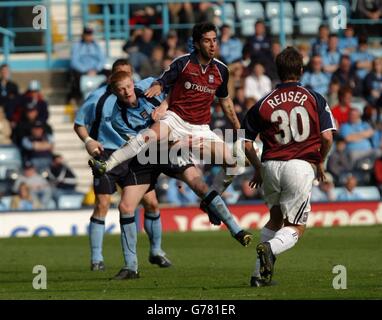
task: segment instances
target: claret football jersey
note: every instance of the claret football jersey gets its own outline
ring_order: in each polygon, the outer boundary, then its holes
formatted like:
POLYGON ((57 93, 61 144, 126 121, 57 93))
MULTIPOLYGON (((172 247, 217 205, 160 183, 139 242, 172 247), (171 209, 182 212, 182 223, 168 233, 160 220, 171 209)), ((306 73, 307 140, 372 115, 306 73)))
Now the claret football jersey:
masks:
POLYGON ((255 140, 259 133, 263 144, 262 161, 271 160, 284 160, 299 159, 308 161, 313 163, 317 163, 321 161, 320 149, 321 143, 321 139, 320 134, 327 130, 336 130, 335 123, 329 107, 325 99, 319 94, 302 86, 299 82, 289 82, 280 84, 266 96, 255 104, 248 112, 242 124, 242 128, 245 129, 245 133, 246 139, 255 140))
POLYGON ((173 111, 184 120, 192 124, 202 125, 210 123, 211 113, 211 106, 215 96, 222 98, 228 97, 228 91, 227 87, 228 77, 228 67, 217 59, 213 59, 206 65, 201 65, 198 60, 195 53, 192 53, 176 58, 158 80, 164 87, 171 86, 171 91, 169 105, 169 110, 173 111))

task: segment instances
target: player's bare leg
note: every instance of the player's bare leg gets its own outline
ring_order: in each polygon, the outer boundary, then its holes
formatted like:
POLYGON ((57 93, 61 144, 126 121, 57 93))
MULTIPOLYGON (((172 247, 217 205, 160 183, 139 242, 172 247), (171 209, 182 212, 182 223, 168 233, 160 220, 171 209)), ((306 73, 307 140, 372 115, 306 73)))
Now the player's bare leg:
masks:
POLYGON ((204 181, 201 171, 195 167, 190 167, 184 171, 178 178, 188 184, 193 191, 200 197, 205 204, 205 207, 212 224, 219 225, 222 220, 233 236, 244 246, 248 246, 252 239, 252 235, 248 232, 244 230, 237 224, 220 195, 215 190, 211 190, 204 181))
POLYGON ((91 251, 91 271, 104 271, 105 269, 104 261, 102 253, 103 241, 105 230, 105 219, 110 205, 111 195, 107 194, 96 194, 95 199, 95 206, 92 215, 90 219, 89 231, 89 235, 91 251))
POLYGON ((139 278, 138 267, 138 261, 136 252, 137 234, 135 219, 135 211, 141 200, 149 188, 149 184, 145 185, 138 185, 126 186, 123 190, 120 203, 119 204, 120 219, 121 235, 121 243, 123 251, 125 265, 113 279, 116 280, 132 279, 139 278))
POLYGON ((89 160, 89 166, 99 174, 103 174, 111 170, 123 162, 132 158, 137 155, 143 150, 150 147, 150 145, 157 144, 158 141, 168 140, 168 138, 170 131, 169 127, 165 123, 158 121, 153 124, 150 128, 143 130, 134 137, 129 140, 123 147, 117 150, 111 154, 108 160, 104 161, 100 161, 92 159, 89 160))
POLYGON ((171 261, 167 258, 165 252, 161 249, 162 232, 162 228, 159 208, 158 201, 155 190, 151 190, 153 191, 148 192, 143 196, 142 203, 145 209, 144 216, 144 228, 149 238, 150 242, 150 247, 149 262, 157 265, 162 268, 166 268, 172 265, 171 261))

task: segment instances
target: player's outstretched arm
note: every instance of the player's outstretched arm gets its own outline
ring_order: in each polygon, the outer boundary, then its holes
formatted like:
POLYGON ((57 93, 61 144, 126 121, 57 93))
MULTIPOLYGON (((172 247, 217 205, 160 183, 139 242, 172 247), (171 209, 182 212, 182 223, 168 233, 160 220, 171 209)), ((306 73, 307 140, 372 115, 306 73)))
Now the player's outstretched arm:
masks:
POLYGON ((93 157, 100 155, 103 150, 104 150, 102 144, 99 142, 95 140, 90 137, 86 127, 79 125, 75 123, 74 126, 74 130, 80 139, 85 143, 85 147, 89 155, 93 157))
POLYGON ((231 123, 234 129, 239 130, 241 126, 234 109, 234 105, 232 99, 229 97, 225 98, 220 98, 219 101, 222 107, 225 114, 231 123))

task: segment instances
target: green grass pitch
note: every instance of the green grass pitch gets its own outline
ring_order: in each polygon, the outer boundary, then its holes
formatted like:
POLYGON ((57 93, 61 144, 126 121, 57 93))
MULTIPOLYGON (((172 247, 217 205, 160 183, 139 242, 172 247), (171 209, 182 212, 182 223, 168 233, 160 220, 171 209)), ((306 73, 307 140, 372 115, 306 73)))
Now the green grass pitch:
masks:
POLYGON ((249 288, 249 281, 255 261, 255 247, 259 237, 259 231, 254 231, 254 241, 249 248, 241 247, 226 231, 212 232, 167 233, 163 234, 163 246, 174 265, 166 270, 148 263, 148 241, 145 234, 140 234, 138 240, 138 249, 141 278, 136 280, 116 281, 108 280, 123 266, 119 235, 107 235, 104 241, 104 254, 107 270, 103 272, 89 272, 89 246, 87 237, 15 238, 0 240, 0 299, 230 299, 234 300, 283 299, 382 299, 382 226, 371 227, 348 227, 308 229, 303 238, 293 249, 279 256, 275 268, 274 280, 279 284, 271 287, 259 288, 249 288), (35 265, 44 265, 47 269, 47 290, 36 290, 32 288, 33 275, 32 270, 35 265), (332 281, 335 276, 332 272, 334 265, 344 265, 347 271, 347 290, 333 290, 332 281))

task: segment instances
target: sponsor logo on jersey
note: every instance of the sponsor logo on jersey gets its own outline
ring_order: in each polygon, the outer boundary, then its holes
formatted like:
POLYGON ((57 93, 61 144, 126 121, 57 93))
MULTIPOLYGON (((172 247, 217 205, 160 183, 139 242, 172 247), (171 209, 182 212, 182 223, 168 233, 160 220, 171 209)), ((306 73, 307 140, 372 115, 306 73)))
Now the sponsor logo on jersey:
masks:
POLYGON ((184 84, 185 89, 188 90, 194 90, 200 92, 212 94, 215 94, 215 89, 212 89, 206 86, 199 85, 194 83, 190 83, 189 81, 186 81, 184 84))

